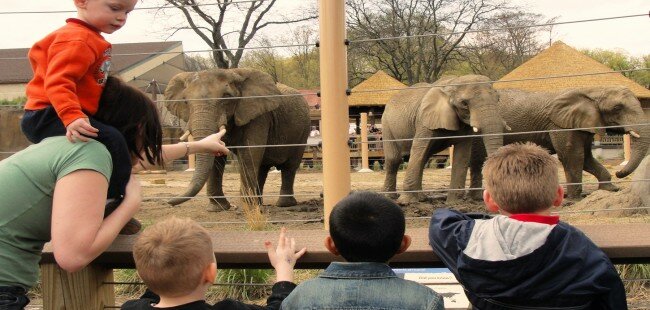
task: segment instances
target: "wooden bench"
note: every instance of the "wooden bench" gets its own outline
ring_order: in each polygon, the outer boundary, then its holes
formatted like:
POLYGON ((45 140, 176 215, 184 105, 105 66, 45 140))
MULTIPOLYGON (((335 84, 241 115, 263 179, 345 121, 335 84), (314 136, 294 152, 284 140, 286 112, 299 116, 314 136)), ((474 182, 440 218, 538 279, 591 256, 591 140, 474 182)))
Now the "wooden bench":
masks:
MULTIPOLYGON (((91 265, 76 273, 71 274, 61 270, 56 264, 50 248, 47 244, 41 257, 44 309, 102 309, 115 304, 113 285, 104 283, 113 281, 113 268, 135 268, 131 252, 135 236, 119 236, 108 250, 97 258, 91 265)), ((642 223, 629 224, 576 225, 617 264, 628 263, 650 263, 650 224, 642 223)), ((267 240, 277 243, 278 231, 270 231, 256 232, 250 231, 211 232, 215 253, 219 268, 271 268, 263 244, 267 240)), ((298 263, 297 268, 325 268, 330 262, 342 260, 328 252, 322 244, 327 232, 323 230, 294 231, 289 231, 290 236, 296 239, 298 247, 307 246, 308 252, 298 263)), ((414 241, 407 252, 396 256, 391 262, 392 267, 442 267, 440 260, 433 254, 428 244, 428 229, 424 228, 406 230, 414 241)))

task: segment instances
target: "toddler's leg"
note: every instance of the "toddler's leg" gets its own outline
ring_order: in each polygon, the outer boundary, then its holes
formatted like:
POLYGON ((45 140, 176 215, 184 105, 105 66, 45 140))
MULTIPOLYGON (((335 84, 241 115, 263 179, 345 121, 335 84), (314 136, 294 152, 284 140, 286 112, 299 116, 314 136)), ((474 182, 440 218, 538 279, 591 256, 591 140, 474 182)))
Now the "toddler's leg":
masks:
POLYGON ((91 125, 99 130, 98 135, 95 139, 106 146, 112 158, 113 169, 109 183, 108 193, 107 198, 111 198, 121 200, 124 195, 126 186, 130 177, 132 167, 130 155, 125 139, 119 131, 113 127, 105 124, 91 117, 90 119, 91 125))
POLYGON ((40 110, 26 111, 21 121, 21 129, 29 141, 33 143, 38 143, 46 138, 56 136, 64 136, 66 133, 66 129, 53 107, 49 107, 40 110))

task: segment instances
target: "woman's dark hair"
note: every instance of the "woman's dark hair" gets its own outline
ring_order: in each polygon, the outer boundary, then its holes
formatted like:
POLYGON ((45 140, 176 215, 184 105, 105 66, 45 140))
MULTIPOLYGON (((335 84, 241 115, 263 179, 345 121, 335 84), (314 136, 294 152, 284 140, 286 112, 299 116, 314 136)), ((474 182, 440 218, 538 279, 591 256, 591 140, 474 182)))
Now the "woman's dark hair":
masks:
POLYGON ((129 151, 140 160, 144 160, 143 153, 147 161, 154 164, 163 165, 162 150, 162 131, 161 124, 157 109, 154 103, 146 94, 134 87, 128 85, 117 77, 109 76, 107 80, 99 103, 98 110, 94 116, 98 120, 116 128, 125 138, 129 151))

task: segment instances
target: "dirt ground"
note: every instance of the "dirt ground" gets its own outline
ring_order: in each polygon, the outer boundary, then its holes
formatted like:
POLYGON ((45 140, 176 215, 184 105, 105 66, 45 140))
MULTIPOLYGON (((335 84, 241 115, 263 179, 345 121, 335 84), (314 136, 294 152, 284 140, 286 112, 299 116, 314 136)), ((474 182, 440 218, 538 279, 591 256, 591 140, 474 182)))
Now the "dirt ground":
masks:
MULTIPOLYGON (((239 198, 228 199, 236 207, 226 211, 214 212, 208 211, 210 207, 204 190, 199 193, 196 198, 174 207, 166 203, 168 199, 184 192, 192 176, 192 172, 175 171, 162 174, 139 174, 143 187, 144 203, 136 217, 147 225, 171 215, 189 217, 204 224, 209 230, 246 230, 245 217, 241 209, 241 202, 239 198)), ((323 215, 323 199, 319 197, 322 190, 322 171, 303 169, 297 173, 294 192, 300 205, 288 208, 278 208, 273 206, 277 197, 265 197, 263 209, 269 221, 275 221, 266 229, 275 229, 282 224, 293 230, 320 229, 324 227, 320 220, 323 215)), ((617 193, 597 191, 597 185, 591 184, 583 185, 583 192, 588 196, 581 201, 566 201, 560 212, 594 210, 629 207, 633 205, 626 197, 626 189, 630 183, 618 183, 623 190, 617 193)), ((427 193, 431 197, 428 202, 403 206, 407 219, 407 227, 425 227, 433 210, 440 207, 449 207, 463 211, 485 211, 482 202, 466 199, 457 204, 449 206, 445 204, 446 193, 442 192, 427 193)), ((650 223, 650 217, 646 211, 641 214, 631 214, 627 212, 601 212, 567 213, 561 214, 562 219, 570 223, 593 223, 596 217, 603 222, 614 223, 641 222, 650 223)), ((381 191, 385 172, 361 173, 351 171, 352 190, 364 190, 381 191)), ((446 189, 449 185, 451 169, 425 169, 423 179, 423 189, 446 189)), ((224 176, 225 196, 239 196, 239 175, 235 172, 226 172, 224 176)), ((265 188, 264 195, 278 195, 280 186, 280 173, 270 173, 265 188)), ((583 178, 583 182, 593 182, 597 180, 586 173, 583 178)), ((398 189, 404 177, 404 171, 399 171, 398 176, 398 189)), ((613 172, 618 168, 610 162, 607 167, 613 172)), ((563 173, 560 173, 562 182, 564 182, 563 173)))

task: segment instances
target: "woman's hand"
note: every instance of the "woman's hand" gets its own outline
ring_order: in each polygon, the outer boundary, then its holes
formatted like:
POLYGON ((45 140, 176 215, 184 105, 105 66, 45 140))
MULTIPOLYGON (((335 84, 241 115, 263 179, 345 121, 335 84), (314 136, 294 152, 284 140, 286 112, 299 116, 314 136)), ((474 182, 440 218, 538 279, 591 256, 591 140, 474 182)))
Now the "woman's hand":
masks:
POLYGON ((283 227, 281 229, 277 247, 274 249, 270 241, 265 241, 265 246, 268 252, 270 262, 276 271, 276 282, 287 281, 293 281, 293 269, 298 259, 306 252, 306 248, 302 248, 300 251, 296 252, 296 244, 295 239, 286 237, 287 228, 283 227))
POLYGON ((225 129, 221 129, 218 133, 213 134, 199 141, 194 142, 190 142, 196 146, 196 147, 192 153, 211 153, 217 156, 224 156, 229 154, 229 150, 226 148, 225 143, 220 139, 225 135, 226 131, 225 129))

